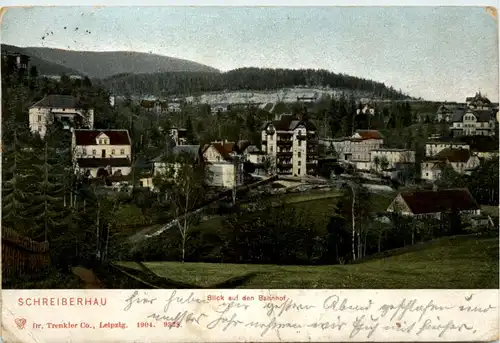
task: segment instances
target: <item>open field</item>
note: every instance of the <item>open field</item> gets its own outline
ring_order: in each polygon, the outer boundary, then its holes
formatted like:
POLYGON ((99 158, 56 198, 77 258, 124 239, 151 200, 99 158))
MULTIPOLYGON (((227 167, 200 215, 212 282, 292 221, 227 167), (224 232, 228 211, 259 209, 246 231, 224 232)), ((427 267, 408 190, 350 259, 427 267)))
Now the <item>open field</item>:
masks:
MULTIPOLYGON (((315 218, 318 224, 326 227, 329 219, 336 207, 337 201, 342 192, 335 190, 333 191, 316 191, 304 193, 293 193, 280 196, 276 198, 283 202, 285 206, 289 206, 299 211, 305 211, 315 218)), ((389 205, 393 199, 393 194, 373 194, 373 211, 376 212, 384 211, 389 205)), ((219 217, 214 217, 206 221, 200 223, 192 230, 199 230, 218 227, 221 225, 225 217, 223 215, 219 217)))
MULTIPOLYGON (((246 280, 236 288, 401 288, 405 289, 418 288, 498 288, 499 255, 498 250, 498 237, 484 237, 473 235, 448 237, 397 250, 392 257, 389 252, 384 253, 387 257, 372 259, 349 265, 319 266, 289 266, 267 265, 155 262, 143 263, 156 275, 183 283, 207 287, 219 284, 233 278, 239 278, 246 280)), ((118 262, 119 265, 140 270, 135 262, 118 262)))

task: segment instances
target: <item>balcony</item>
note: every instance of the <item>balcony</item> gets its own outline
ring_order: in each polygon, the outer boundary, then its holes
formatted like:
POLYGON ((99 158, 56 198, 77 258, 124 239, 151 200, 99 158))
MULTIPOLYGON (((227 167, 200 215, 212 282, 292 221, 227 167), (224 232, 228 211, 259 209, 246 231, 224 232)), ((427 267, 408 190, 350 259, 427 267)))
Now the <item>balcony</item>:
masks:
POLYGON ((278 146, 292 146, 293 142, 292 140, 279 140, 277 143, 278 146))
POLYGON ((280 157, 292 157, 293 153, 290 151, 279 151, 281 152, 277 152, 277 156, 280 157))

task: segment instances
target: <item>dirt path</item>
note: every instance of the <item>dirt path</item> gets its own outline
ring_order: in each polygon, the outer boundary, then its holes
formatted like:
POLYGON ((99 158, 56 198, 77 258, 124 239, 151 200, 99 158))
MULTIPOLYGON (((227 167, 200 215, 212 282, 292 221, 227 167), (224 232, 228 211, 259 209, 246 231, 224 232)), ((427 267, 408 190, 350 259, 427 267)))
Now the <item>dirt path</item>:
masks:
POLYGON ((100 289, 105 288, 101 281, 95 275, 92 270, 87 269, 79 266, 77 267, 72 268, 72 272, 84 282, 84 289, 100 289))

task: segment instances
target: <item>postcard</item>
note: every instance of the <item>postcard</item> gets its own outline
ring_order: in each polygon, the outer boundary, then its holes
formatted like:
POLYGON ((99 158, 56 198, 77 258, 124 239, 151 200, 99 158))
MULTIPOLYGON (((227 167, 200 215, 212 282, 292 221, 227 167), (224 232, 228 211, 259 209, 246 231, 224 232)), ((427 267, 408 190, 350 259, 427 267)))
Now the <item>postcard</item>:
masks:
POLYGON ((498 18, 494 7, 256 7, 145 7, 34 7, 3 7, 1 26, 2 246, 2 341, 9 342, 379 342, 498 341, 499 335, 499 79, 498 18))

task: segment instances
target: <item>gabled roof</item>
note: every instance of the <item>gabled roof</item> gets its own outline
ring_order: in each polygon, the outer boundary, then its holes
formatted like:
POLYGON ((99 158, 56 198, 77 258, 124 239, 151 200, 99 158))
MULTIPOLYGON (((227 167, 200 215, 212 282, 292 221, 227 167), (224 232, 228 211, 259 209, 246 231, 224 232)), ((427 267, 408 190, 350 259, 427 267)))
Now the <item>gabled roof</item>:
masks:
POLYGON ((432 157, 432 159, 442 160, 444 161, 448 161, 451 163, 465 163, 469 160, 471 156, 471 152, 467 149, 458 149, 446 148, 442 150, 439 153, 432 157))
POLYGON ((110 141, 110 145, 131 145, 131 141, 127 130, 87 130, 79 129, 73 131, 76 139, 76 145, 96 145, 96 140, 98 136, 102 133, 109 137, 110 141))
POLYGON ((363 140, 368 139, 382 139, 384 138, 380 131, 376 130, 356 130, 356 134, 360 135, 363 140))
POLYGON ((491 110, 474 110, 473 113, 475 115, 478 122, 489 122, 491 119, 492 121, 493 113, 491 110))
POLYGON ((200 151, 201 146, 199 145, 178 145, 171 147, 167 152, 159 156, 152 160, 154 162, 161 162, 165 159, 163 158, 170 156, 174 157, 174 158, 185 154, 193 157, 193 159, 197 159, 200 156, 201 150, 200 151))
POLYGON ((461 189, 453 189, 435 190, 409 191, 400 193, 402 198, 413 214, 423 214, 445 212, 450 210, 455 211, 478 210, 480 207, 467 188, 461 189))
POLYGON ((470 109, 468 110, 458 110, 454 112, 451 118, 452 123, 453 122, 459 122, 463 121, 463 119, 464 115, 468 113, 472 113, 476 118, 478 122, 487 122, 491 120, 493 116, 493 112, 490 110, 474 110, 470 109))
POLYGON ((461 122, 463 119, 464 114, 465 116, 466 110, 460 109, 456 109, 451 116, 451 122, 461 122))
POLYGON ((81 158, 77 160, 78 167, 83 168, 95 168, 111 166, 112 167, 126 167, 131 165, 131 161, 127 158, 81 158))
POLYGON ((232 160, 232 156, 230 155, 234 152, 237 152, 237 146, 235 142, 212 142, 204 147, 203 152, 203 153, 211 146, 219 152, 223 159, 227 161, 231 161, 232 160))
POLYGON ((293 131, 296 127, 300 125, 304 125, 308 131, 315 131, 316 129, 315 125, 310 121, 305 121, 299 120, 295 115, 286 114, 288 115, 282 115, 280 119, 272 121, 268 121, 263 124, 261 128, 263 130, 267 129, 268 126, 272 124, 278 131, 293 131))
POLYGON ((79 108, 81 107, 77 98, 72 96, 64 95, 48 95, 42 99, 31 106, 32 109, 37 107, 42 108, 79 108))

